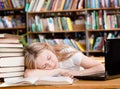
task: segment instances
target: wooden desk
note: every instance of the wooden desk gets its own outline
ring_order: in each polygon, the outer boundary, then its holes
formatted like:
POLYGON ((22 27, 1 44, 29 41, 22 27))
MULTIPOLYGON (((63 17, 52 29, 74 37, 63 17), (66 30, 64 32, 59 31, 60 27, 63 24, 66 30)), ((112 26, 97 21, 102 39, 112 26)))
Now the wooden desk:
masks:
POLYGON ((71 85, 62 85, 48 86, 37 86, 33 85, 29 86, 21 86, 7 87, 0 87, 0 89, 78 89, 82 88, 80 89, 86 88, 90 88, 88 89, 92 88, 96 89, 94 88, 120 88, 120 78, 116 79, 115 79, 103 81, 91 81, 79 80, 81 81, 77 80, 71 85))

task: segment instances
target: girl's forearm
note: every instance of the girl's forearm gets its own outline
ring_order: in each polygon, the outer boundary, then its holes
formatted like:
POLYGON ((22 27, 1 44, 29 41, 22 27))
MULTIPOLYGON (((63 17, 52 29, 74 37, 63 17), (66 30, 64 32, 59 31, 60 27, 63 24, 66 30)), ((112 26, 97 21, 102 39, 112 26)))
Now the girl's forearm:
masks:
POLYGON ((24 76, 25 77, 39 77, 52 76, 56 76, 60 74, 60 69, 46 70, 32 69, 33 70, 29 69, 26 69, 24 76))
POLYGON ((103 65, 100 65, 93 67, 80 71, 73 71, 73 76, 76 75, 87 75, 100 73, 104 73, 105 71, 105 69, 103 65))

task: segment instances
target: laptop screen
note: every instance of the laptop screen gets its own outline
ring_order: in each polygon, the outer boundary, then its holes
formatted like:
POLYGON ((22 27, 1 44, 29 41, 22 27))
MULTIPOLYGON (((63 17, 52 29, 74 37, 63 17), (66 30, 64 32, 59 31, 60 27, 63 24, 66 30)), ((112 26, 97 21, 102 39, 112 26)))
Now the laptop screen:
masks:
POLYGON ((120 68, 119 70, 120 66, 120 39, 106 39, 105 46, 105 66, 107 73, 107 74, 111 76, 111 75, 115 75, 120 74, 120 68))

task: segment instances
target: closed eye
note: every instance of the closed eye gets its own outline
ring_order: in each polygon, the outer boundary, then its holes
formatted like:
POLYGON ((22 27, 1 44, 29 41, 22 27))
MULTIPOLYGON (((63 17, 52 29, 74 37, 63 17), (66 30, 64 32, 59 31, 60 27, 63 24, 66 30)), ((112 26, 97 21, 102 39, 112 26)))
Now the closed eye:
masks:
POLYGON ((46 68, 46 64, 45 64, 41 66, 41 69, 45 69, 46 68))
POLYGON ((51 58, 51 56, 48 56, 47 59, 50 60, 51 58))

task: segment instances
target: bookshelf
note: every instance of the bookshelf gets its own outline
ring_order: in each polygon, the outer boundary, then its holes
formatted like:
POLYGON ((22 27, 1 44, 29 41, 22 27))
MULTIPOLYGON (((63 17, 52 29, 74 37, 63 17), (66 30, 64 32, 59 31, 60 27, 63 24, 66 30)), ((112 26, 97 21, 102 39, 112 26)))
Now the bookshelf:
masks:
POLYGON ((86 43, 87 50, 88 56, 100 56, 98 57, 104 56, 104 43, 105 39, 114 38, 112 39, 117 38, 119 38, 120 27, 119 24, 120 23, 119 20, 120 4, 120 0, 85 0, 85 9, 87 10, 86 19, 86 29, 87 31, 86 40, 88 40, 88 43, 86 43))
MULTIPOLYGON (((71 10, 66 8, 67 9, 62 10, 63 7, 59 7, 62 9, 58 9, 54 10, 56 8, 52 8, 52 10, 47 10, 41 11, 35 11, 28 9, 27 16, 28 27, 27 31, 29 32, 28 38, 28 42, 30 43, 36 41, 40 41, 42 39, 42 41, 44 40, 44 42, 57 43, 61 43, 61 42, 65 44, 74 46, 74 48, 76 44, 77 45, 75 42, 83 41, 83 47, 84 47, 82 51, 85 53, 85 21, 86 18, 85 17, 86 11, 83 9, 79 10, 75 9, 71 10), (41 29, 40 28, 39 24, 42 24, 41 29), (35 19, 39 19, 38 23, 37 20, 35 19), (40 38, 41 36, 45 39, 40 38), (49 23, 50 21, 54 23, 49 23), (36 25, 36 27, 33 26, 36 25), (34 23, 29 23, 32 22, 34 23), (71 41, 72 39, 72 43, 71 41), (73 45, 74 43, 75 45, 73 45), (45 26, 46 25, 48 26, 45 26)), ((60 2, 64 4, 65 0, 59 2, 60 4, 60 2)), ((47 3, 51 3, 49 2, 53 0, 49 0, 47 3)), ((80 51, 80 48, 79 47, 75 47, 78 48, 80 51)), ((65 2, 70 2, 69 0, 65 2)), ((46 7, 45 9, 50 9, 46 7)), ((58 0, 55 1, 58 2, 58 0)), ((72 2, 74 0, 70 1, 72 2)), ((53 2, 54 4, 54 1, 53 2)), ((77 6, 77 3, 76 4, 77 6)))
MULTIPOLYGON (((57 4, 58 0, 54 1, 56 0, 46 0, 46 2, 44 2, 44 0, 40 0, 43 1, 43 5, 41 7, 39 6, 40 10, 36 9, 35 11, 35 7, 37 8, 36 3, 32 0, 30 2, 27 0, 26 0, 27 4, 28 7, 28 4, 30 8, 27 9, 27 26, 28 38, 27 40, 29 44, 32 42, 43 40, 46 42, 48 42, 54 39, 58 39, 62 40, 66 38, 71 39, 72 39, 79 42, 79 44, 82 44, 84 48, 84 50, 80 49, 82 52, 89 56, 104 56, 104 51, 103 53, 104 48, 104 44, 102 40, 101 47, 98 49, 93 49, 93 47, 95 43, 97 37, 100 36, 99 39, 104 39, 104 40, 109 37, 109 38, 114 37, 119 37, 120 27, 120 20, 119 22, 120 14, 120 0, 113 0, 113 2, 111 2, 111 0, 72 0, 60 1, 58 7, 57 4), (55 26, 50 29, 48 25, 45 29, 41 29, 40 26, 36 26, 39 24, 41 24, 40 21, 42 21, 46 19, 51 19, 54 23, 50 26, 55 25, 59 22, 54 22, 59 19, 63 19, 63 17, 67 18, 67 17, 71 20, 72 24, 72 30, 66 30, 64 26, 63 26, 60 28, 55 27, 55 26), (68 8, 65 8, 66 3, 68 3, 69 1, 68 8), (115 35, 110 37, 111 33, 112 33, 115 35), (39 19, 39 21, 35 21, 35 19, 39 19), (112 18, 112 20, 109 20, 109 18, 112 18), (90 1, 91 1, 91 4, 93 5, 90 5, 90 1), (109 25, 108 27, 107 28, 108 23, 109 25), (70 7, 71 4, 71 9, 70 7), (61 6, 62 6, 64 7, 60 7, 61 6), (114 23, 109 23, 112 22, 114 23), (114 24, 112 25, 109 24, 114 24), (33 9, 32 7, 33 5, 33 9), (41 40, 40 38, 41 36, 41 40), (44 36, 44 40, 43 38, 44 36)), ((39 4, 39 0, 37 0, 35 1, 39 4)), ((64 20, 63 23, 65 23, 66 24, 64 20)), ((48 24, 47 22, 44 23, 48 24)), ((42 24, 44 24, 43 21, 42 24)))
POLYGON ((0 3, 0 34, 3 33, 17 34, 18 35, 25 34, 26 32, 26 14, 24 10, 25 2, 25 0, 1 0, 0 3))

